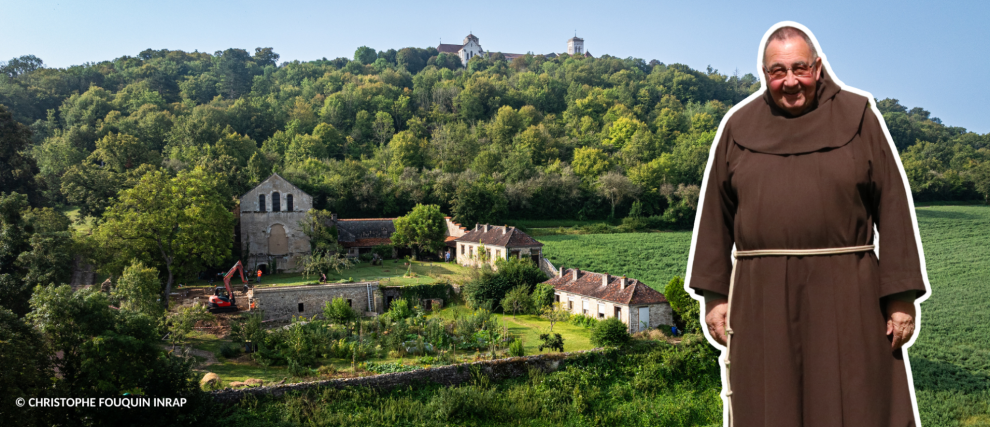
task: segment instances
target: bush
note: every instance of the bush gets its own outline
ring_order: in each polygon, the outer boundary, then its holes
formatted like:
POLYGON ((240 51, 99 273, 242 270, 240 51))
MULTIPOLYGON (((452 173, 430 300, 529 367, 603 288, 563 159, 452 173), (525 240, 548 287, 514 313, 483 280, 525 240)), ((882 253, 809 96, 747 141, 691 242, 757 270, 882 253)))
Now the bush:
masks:
POLYGON ((626 344, 630 338, 627 325, 617 318, 613 317, 598 322, 593 328, 591 334, 591 340, 592 344, 599 347, 608 346, 620 346, 626 344))
POLYGON ((539 339, 543 342, 539 345, 538 349, 541 353, 545 349, 547 349, 562 352, 564 351, 564 340, 560 333, 554 333, 550 334, 541 334, 539 339))
POLYGON ((389 311, 386 313, 393 321, 401 319, 405 319, 410 317, 414 314, 410 302, 405 299, 401 298, 392 301, 389 311))
POLYGON ((588 328, 592 328, 596 326, 600 321, 597 319, 586 315, 580 314, 570 316, 569 322, 573 325, 578 326, 582 326, 588 328))
POLYGON ((373 253, 368 253, 360 254, 358 258, 362 262, 371 262, 373 258, 373 253))
POLYGON ((525 351, 524 346, 522 340, 515 338, 510 344, 508 348, 508 352, 510 356, 517 357, 521 357, 525 355, 525 351))
POLYGON ((695 332, 700 330, 700 306, 699 302, 690 297, 684 289, 684 281, 679 277, 675 277, 664 287, 664 294, 678 318, 684 323, 685 332, 695 332))
POLYGON ((357 314, 347 302, 344 298, 334 298, 332 301, 326 302, 323 311, 325 319, 333 323, 342 324, 357 318, 357 314))
POLYGON ((497 260, 497 271, 483 269, 478 277, 466 283, 463 290, 464 298, 474 307, 481 307, 488 302, 496 310, 501 308, 499 304, 510 290, 519 286, 526 286, 527 292, 531 291, 536 284, 546 280, 545 274, 529 259, 497 260))

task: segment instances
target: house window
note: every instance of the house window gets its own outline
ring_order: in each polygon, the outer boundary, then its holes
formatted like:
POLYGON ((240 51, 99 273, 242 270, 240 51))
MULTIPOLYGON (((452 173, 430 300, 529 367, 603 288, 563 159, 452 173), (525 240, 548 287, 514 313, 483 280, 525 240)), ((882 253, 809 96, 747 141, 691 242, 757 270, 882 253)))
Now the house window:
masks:
POLYGON ((465 245, 461 244, 463 245, 460 245, 460 246, 461 252, 460 250, 461 255, 464 255, 465 253, 465 245))
POLYGON ((559 303, 560 301, 560 294, 555 294, 555 298, 554 302, 559 303))
POLYGON ((470 258, 474 258, 474 248, 475 247, 471 246, 469 248, 469 256, 470 258))
POLYGON ((278 192, 273 192, 272 195, 272 212, 281 212, 280 195, 278 192))
POLYGON ((267 209, 266 203, 266 199, 264 194, 259 194, 258 211, 261 212, 265 212, 267 209))
POLYGON ((571 311, 573 311, 573 300, 569 300, 568 303, 568 309, 571 311))
POLYGON ((293 196, 292 194, 288 194, 287 196, 286 194, 286 211, 288 212, 292 212, 293 210, 293 196))
POLYGON ((589 313, 589 302, 586 300, 582 300, 582 312, 584 315, 588 315, 589 313))
POLYGON ((353 307, 352 302, 352 300, 351 299, 347 299, 346 301, 348 305, 348 306, 353 307))
POLYGON ((599 302, 598 307, 598 318, 600 319, 604 319, 605 317, 605 304, 599 302))
POLYGON ((298 302, 298 312, 303 312, 304 310, 304 303, 300 302, 299 304, 298 302))
POLYGON ((496 258, 501 258, 500 250, 496 250, 496 258))
POLYGON ((615 307, 614 310, 614 316, 615 318, 619 318, 621 321, 621 307, 615 307))

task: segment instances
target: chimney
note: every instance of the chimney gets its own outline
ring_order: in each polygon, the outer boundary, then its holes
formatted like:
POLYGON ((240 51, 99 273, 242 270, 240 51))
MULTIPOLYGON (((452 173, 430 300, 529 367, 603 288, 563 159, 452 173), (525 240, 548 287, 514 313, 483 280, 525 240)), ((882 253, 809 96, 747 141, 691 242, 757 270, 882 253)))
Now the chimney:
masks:
POLYGON ((557 272, 557 277, 560 278, 563 276, 564 268, 561 266, 557 272))
POLYGON ((489 224, 485 224, 483 227, 483 231, 487 233, 490 229, 490 225, 489 224))
POLYGON ((620 289, 622 290, 626 289, 626 288, 628 284, 628 279, 624 276, 620 278, 620 289))
POLYGON ((507 224, 506 226, 505 224, 502 228, 502 233, 503 235, 507 232, 508 228, 507 224))
POLYGON ((603 275, 602 273, 602 286, 607 286, 610 278, 608 273, 604 273, 603 275))
POLYGON ((578 280, 579 272, 580 270, 576 268, 572 271, 573 280, 575 281, 578 280))
POLYGON ((331 213, 331 219, 332 221, 336 221, 338 220, 338 216, 337 213, 331 213))

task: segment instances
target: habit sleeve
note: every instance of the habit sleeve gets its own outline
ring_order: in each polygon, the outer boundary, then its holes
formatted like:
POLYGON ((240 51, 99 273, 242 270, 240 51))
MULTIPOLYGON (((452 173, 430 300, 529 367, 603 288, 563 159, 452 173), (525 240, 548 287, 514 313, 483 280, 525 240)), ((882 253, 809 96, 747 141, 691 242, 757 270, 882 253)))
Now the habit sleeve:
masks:
POLYGON ((704 197, 699 215, 701 215, 697 233, 691 276, 688 286, 701 296, 705 290, 721 294, 728 294, 729 280, 732 268, 731 259, 731 250, 734 243, 734 218, 736 210, 736 202, 728 176, 727 151, 732 142, 728 126, 725 127, 713 153, 714 159, 708 174, 704 197))
POLYGON ((893 152, 883 133, 878 120, 871 110, 867 108, 863 123, 862 137, 869 142, 873 150, 873 161, 871 167, 871 177, 873 184, 873 205, 880 244, 879 254, 880 296, 883 297, 911 290, 917 291, 916 297, 923 296, 925 289, 915 237, 915 231, 908 199, 910 195, 905 189, 905 181, 897 166, 896 159, 897 154, 893 152))

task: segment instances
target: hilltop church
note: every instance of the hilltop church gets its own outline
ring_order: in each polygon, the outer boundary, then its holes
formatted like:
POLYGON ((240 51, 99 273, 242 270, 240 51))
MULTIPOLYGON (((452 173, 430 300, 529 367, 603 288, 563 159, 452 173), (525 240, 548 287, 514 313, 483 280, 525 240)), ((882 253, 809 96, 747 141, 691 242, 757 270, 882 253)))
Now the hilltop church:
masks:
MULTIPOLYGON (((476 56, 483 56, 491 53, 483 49, 477 36, 470 33, 462 40, 462 44, 445 44, 441 43, 437 48, 438 52, 441 53, 456 55, 461 59, 462 64, 466 67, 470 59, 476 56)), ((576 36, 567 41, 567 53, 572 56, 577 55, 582 55, 586 57, 592 57, 590 53, 585 50, 583 38, 579 38, 576 36)), ((502 54, 509 62, 517 58, 525 55, 523 54, 497 52, 502 54)), ((555 52, 546 55, 549 59, 558 56, 555 52)))

